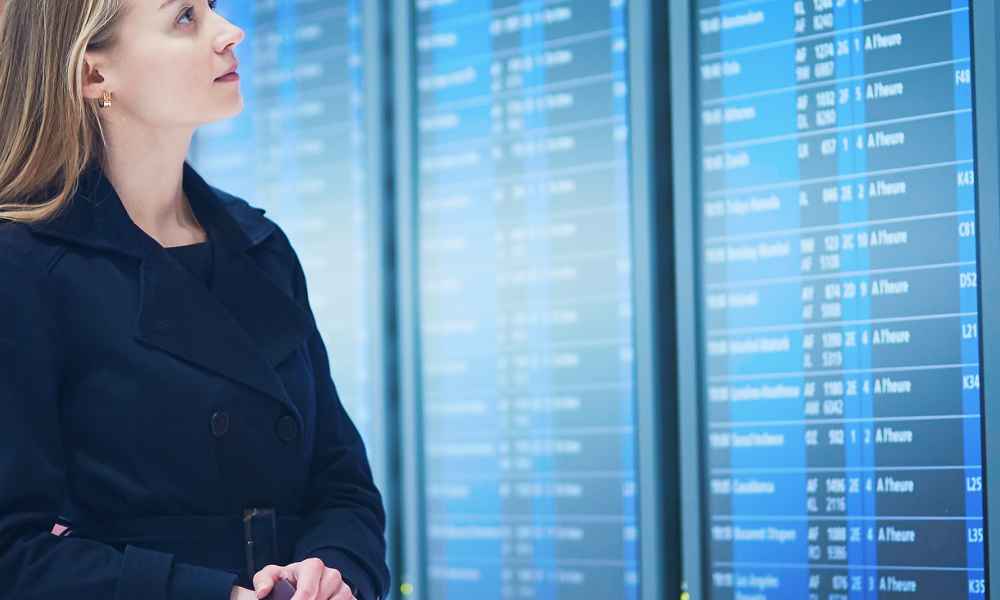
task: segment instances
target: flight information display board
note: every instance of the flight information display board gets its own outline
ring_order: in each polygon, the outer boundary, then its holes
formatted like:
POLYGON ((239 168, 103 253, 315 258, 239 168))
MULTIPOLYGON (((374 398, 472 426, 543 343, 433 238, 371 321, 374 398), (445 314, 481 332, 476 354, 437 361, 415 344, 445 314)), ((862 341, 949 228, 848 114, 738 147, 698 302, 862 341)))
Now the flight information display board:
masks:
POLYGON ((418 241, 422 412, 426 529, 427 599, 536 599, 637 598, 638 554, 631 254, 626 16, 624 2, 583 0, 515 2, 508 0, 415 0, 418 241))
POLYGON ((778 0, 736 1, 700 0, 694 14, 700 187, 699 224, 704 489, 707 598, 724 599, 984 598, 984 537, 980 406, 969 6, 967 0, 778 0))
POLYGON ((381 478, 384 456, 371 442, 380 426, 381 410, 373 380, 382 365, 375 364, 371 340, 373 319, 380 318, 371 283, 372 274, 382 268, 371 259, 372 207, 380 198, 372 198, 368 190, 363 19, 361 0, 262 1, 221 3, 218 11, 246 32, 245 41, 234 50, 240 61, 241 90, 246 104, 240 116, 200 128, 195 139, 192 164, 212 184, 268 211, 266 216, 279 224, 291 240, 306 273, 311 305, 327 349, 332 373, 341 400, 366 441, 376 478, 381 478))

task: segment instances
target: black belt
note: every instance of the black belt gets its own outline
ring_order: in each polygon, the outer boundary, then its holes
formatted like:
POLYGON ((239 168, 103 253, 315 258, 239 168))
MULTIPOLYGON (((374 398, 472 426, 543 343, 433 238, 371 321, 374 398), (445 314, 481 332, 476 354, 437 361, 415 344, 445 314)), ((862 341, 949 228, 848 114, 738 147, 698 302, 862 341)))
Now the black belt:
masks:
POLYGON ((225 570, 240 575, 239 585, 253 590, 252 576, 267 564, 285 565, 292 561, 294 545, 301 535, 302 518, 296 515, 280 515, 271 507, 252 507, 244 510, 242 515, 176 515, 133 517, 109 519, 89 517, 61 517, 61 522, 71 529, 61 534, 70 537, 83 537, 101 541, 122 550, 129 544, 176 555, 176 561, 225 570))

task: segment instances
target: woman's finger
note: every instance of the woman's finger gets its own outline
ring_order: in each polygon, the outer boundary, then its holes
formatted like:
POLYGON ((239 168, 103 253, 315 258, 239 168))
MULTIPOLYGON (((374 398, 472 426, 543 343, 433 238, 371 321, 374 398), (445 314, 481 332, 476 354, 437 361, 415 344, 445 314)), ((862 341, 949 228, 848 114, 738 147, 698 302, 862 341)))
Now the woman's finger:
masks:
POLYGON ((266 566, 258 571, 253 577, 254 590, 257 594, 257 598, 262 598, 271 592, 274 583, 282 574, 286 569, 278 565, 271 564, 266 566))
POLYGON ((345 582, 344 587, 330 600, 358 600, 351 591, 351 587, 350 589, 345 582))
POLYGON ((319 597, 320 584, 324 572, 326 568, 321 559, 315 557, 311 557, 295 564, 298 565, 294 568, 296 580, 296 592, 291 600, 326 600, 319 597))
POLYGON ((331 600, 356 600, 350 589, 345 584, 339 592, 329 599, 331 600))
POLYGON ((326 568, 320 586, 320 592, 318 596, 320 600, 327 600, 336 596, 342 589, 347 587, 343 582, 343 578, 338 569, 326 568))

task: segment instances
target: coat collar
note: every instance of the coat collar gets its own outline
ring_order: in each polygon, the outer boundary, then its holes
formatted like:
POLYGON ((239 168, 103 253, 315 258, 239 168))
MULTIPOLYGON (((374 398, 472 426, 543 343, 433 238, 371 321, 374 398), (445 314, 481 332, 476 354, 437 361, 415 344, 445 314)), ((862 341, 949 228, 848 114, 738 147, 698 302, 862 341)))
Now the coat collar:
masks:
MULTIPOLYGON (((114 187, 99 167, 91 166, 82 173, 78 182, 77 192, 59 216, 50 221, 29 225, 34 231, 79 244, 142 258, 162 250, 161 246, 133 222, 126 212, 114 187)), ((228 246, 236 250, 244 251, 264 240, 275 228, 274 223, 263 216, 266 211, 250 205, 245 201, 209 185, 186 160, 183 164, 183 187, 200 222, 211 221, 219 228, 216 234, 221 235, 228 246)))
POLYGON ((207 287, 132 221, 108 178, 95 166, 85 171, 78 182, 78 190, 61 214, 48 222, 28 225, 36 234, 107 252, 125 255, 140 259, 140 305, 137 318, 137 340, 249 386, 281 402, 301 422, 302 417, 286 391, 275 367, 307 339, 313 325, 311 316, 248 253, 276 230, 274 222, 264 217, 265 211, 211 186, 185 161, 183 169, 183 186, 196 216, 212 240, 214 253, 211 287, 207 287))

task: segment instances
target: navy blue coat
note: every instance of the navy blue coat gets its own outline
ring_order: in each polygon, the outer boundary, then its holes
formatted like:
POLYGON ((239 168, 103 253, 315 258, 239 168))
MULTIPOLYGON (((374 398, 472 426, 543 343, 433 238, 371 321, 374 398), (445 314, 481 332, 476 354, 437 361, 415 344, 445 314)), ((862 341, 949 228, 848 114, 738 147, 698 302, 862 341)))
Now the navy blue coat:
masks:
POLYGON ((69 207, 56 219, 44 224, 0 223, 0 599, 228 600, 233 584, 252 588, 250 570, 315 557, 342 572, 361 600, 375 600, 387 594, 390 576, 385 562, 385 512, 358 431, 343 408, 331 377, 326 349, 314 321, 301 264, 284 231, 258 208, 208 185, 187 162, 183 184, 197 218, 215 242, 215 256, 211 290, 130 219, 111 184, 99 169, 87 170, 69 207), (56 522, 70 525, 67 537, 51 533, 56 522))

